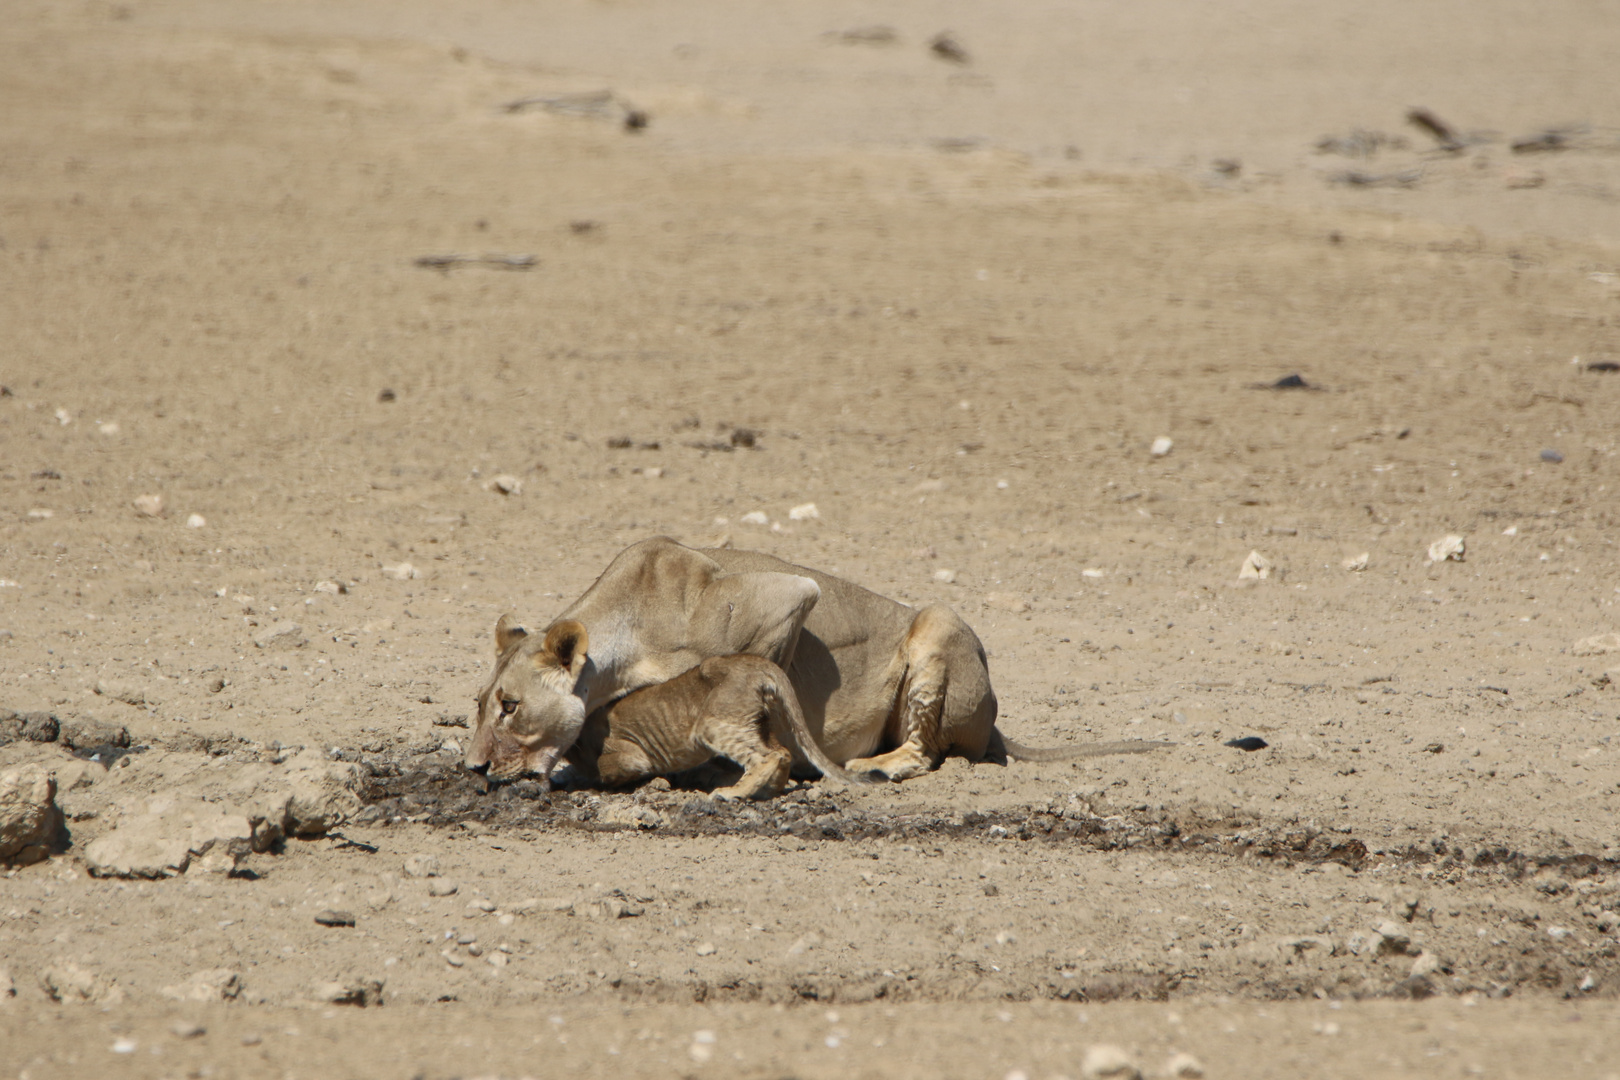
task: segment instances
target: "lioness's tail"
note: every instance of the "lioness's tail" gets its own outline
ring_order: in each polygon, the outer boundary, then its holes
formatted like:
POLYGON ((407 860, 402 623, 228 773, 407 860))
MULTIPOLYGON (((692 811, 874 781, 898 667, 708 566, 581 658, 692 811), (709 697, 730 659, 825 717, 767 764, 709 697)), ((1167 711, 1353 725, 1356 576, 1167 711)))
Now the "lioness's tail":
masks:
POLYGON ((761 687, 761 693, 771 714, 773 727, 781 738, 797 751, 826 777, 843 784, 865 784, 874 782, 870 778, 850 773, 832 760, 810 733, 792 685, 783 679, 772 678, 761 687))
POLYGON ((998 741, 1003 755, 1016 760, 1038 762, 1068 761, 1095 757, 1144 753, 1178 745, 1170 742, 1137 740, 1091 743, 1068 747, 1046 748, 1027 747, 1012 740, 996 729, 993 733, 989 754, 995 756, 998 741))

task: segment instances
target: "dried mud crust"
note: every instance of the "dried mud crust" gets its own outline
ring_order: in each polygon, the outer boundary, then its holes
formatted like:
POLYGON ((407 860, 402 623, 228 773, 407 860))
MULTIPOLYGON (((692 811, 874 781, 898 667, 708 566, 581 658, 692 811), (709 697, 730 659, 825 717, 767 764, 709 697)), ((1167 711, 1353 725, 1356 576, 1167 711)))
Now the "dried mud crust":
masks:
MULTIPOLYGON (((1529 852, 1482 838, 1449 844, 1437 841, 1375 848, 1346 832, 1283 821, 1211 821, 1188 812, 1120 810, 1087 802, 968 811, 941 807, 867 808, 845 793, 816 784, 798 784, 776 800, 756 803, 716 802, 701 790, 725 782, 719 770, 697 771, 627 793, 563 788, 546 794, 535 781, 495 784, 444 761, 408 763, 372 758, 374 777, 359 821, 374 826, 411 823, 533 843, 555 838, 586 845, 629 834, 678 840, 749 836, 789 841, 800 849, 822 845, 868 848, 870 841, 902 843, 946 864, 966 864, 989 844, 1044 846, 1066 854, 1132 852, 1172 875, 1179 866, 1243 865, 1282 875, 1318 874, 1326 865, 1365 881, 1389 872, 1419 876, 1426 899, 1395 900, 1396 917, 1364 932, 1278 935, 1238 928, 1237 963, 1127 964, 1108 962, 1002 966, 954 954, 930 969, 865 971, 855 968, 769 977, 673 978, 624 972, 605 980, 570 974, 552 976, 547 987, 554 993, 606 992, 655 1000, 833 1001, 982 999, 1102 1001, 1166 999, 1172 995, 1216 993, 1268 998, 1313 996, 1425 998, 1437 994, 1487 994, 1501 998, 1526 989, 1573 997, 1610 996, 1620 979, 1620 947, 1602 927, 1542 925, 1543 913, 1502 898, 1502 891, 1525 886, 1546 899, 1592 897, 1576 909, 1595 917, 1614 892, 1615 861, 1572 851, 1529 852), (1466 896, 1525 933, 1456 935, 1444 934, 1442 908, 1456 919, 1466 896)), ((599 913, 654 911, 653 899, 616 891, 599 913)))

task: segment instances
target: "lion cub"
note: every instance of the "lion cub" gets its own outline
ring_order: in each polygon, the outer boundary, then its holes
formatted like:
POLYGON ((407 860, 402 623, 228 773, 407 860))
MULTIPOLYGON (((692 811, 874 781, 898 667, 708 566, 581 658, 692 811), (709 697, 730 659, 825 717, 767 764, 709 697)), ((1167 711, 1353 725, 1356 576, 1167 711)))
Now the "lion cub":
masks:
POLYGON ((795 756, 842 783, 865 783, 830 760, 810 734, 789 678, 777 665, 761 657, 739 654, 712 658, 670 681, 640 689, 591 714, 575 744, 563 756, 572 766, 594 781, 615 787, 699 766, 721 754, 746 770, 735 785, 712 792, 716 799, 765 799, 780 793, 787 783, 795 756))

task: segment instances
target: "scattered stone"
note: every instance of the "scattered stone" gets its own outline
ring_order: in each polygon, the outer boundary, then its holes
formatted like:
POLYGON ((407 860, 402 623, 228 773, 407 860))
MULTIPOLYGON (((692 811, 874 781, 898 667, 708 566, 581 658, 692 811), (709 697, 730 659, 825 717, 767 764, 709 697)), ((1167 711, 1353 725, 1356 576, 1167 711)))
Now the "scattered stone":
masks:
POLYGON ((1422 1000, 1432 996, 1437 992, 1434 985, 1428 978, 1420 976, 1413 976, 1405 979, 1396 984, 1395 989, 1398 994, 1409 997, 1414 1000, 1422 1000))
POLYGON ((332 580, 323 580, 316 583, 314 587, 314 592, 335 595, 347 594, 348 590, 345 584, 332 580))
POLYGON ((1262 738, 1255 736, 1235 738, 1224 743, 1224 745, 1247 752, 1252 752, 1267 748, 1269 744, 1262 738))
POLYGON ((124 1001, 123 991, 114 981, 71 962, 59 961, 40 973, 40 987, 52 1001, 64 1004, 86 1004, 113 1005, 124 1001))
POLYGON ((503 495, 511 496, 520 495, 522 490, 522 481, 516 476, 509 474, 502 474, 492 478, 484 484, 484 488, 489 491, 503 495))
POLYGON ((383 992, 386 981, 375 979, 351 979, 343 981, 335 981, 318 984, 315 989, 316 1000, 329 1004, 362 1007, 380 1006, 384 1003, 383 992))
POLYGON ((785 953, 789 956, 797 956, 813 950, 821 944, 823 939, 818 933, 813 931, 797 938, 785 953))
POLYGON ((216 968, 197 972, 183 983, 165 987, 161 991, 162 996, 171 1000, 197 1002, 218 1002, 234 1000, 239 997, 243 984, 239 973, 228 969, 216 968))
POLYGON ((1352 572, 1363 572, 1369 567, 1370 556, 1368 552, 1364 552, 1359 555, 1342 559, 1341 566, 1346 570, 1352 572))
POLYGON ((1437 564, 1448 561, 1465 562, 1465 539, 1461 536, 1452 534, 1443 537, 1430 545, 1428 549, 1428 562, 1437 564))
POLYGON ((326 909, 316 914, 313 920, 320 925, 330 927, 352 927, 356 925, 356 918, 354 914, 345 910, 326 909))
POLYGON ((191 513, 188 517, 185 523, 186 527, 191 528, 204 528, 207 524, 206 519, 200 513, 191 513))
POLYGON ((1080 1072, 1082 1080, 1141 1080, 1143 1074, 1129 1055, 1121 1047, 1105 1044, 1096 1044, 1088 1047, 1083 1057, 1080 1072))
POLYGON ((96 681, 94 692, 98 695, 138 707, 148 704, 158 704, 154 701, 148 701, 145 685, 141 681, 107 678, 96 681))
POLYGON ((988 606, 1014 614, 1021 614, 1029 610, 1029 605, 1024 599, 1016 594, 1004 592, 990 592, 985 595, 984 603, 988 606))
POLYGON ((490 953, 485 960, 497 971, 504 969, 509 961, 509 957, 504 953, 498 951, 490 953))
POLYGON ((1238 575, 1240 580, 1262 580, 1267 579, 1272 575, 1273 563, 1255 550, 1252 550, 1241 565, 1238 575))
POLYGON ((122 725, 90 718, 79 718, 63 722, 60 727, 60 741, 70 749, 80 750, 104 747, 129 747, 130 739, 127 728, 122 725))
POLYGON ((481 898, 469 901, 466 906, 469 913, 484 914, 492 913, 497 910, 496 905, 489 900, 481 898))
POLYGON ((121 1037, 114 1040, 110 1047, 111 1052, 119 1054, 129 1054, 134 1052, 138 1047, 137 1041, 126 1037, 121 1037))
POLYGON ((1267 386, 1268 388, 1278 390, 1301 389, 1309 389, 1310 385, 1299 374, 1295 373, 1282 377, 1267 386))
MULTIPOLYGON (((1588 972, 1583 977, 1577 987, 1578 990, 1583 993, 1590 993, 1598 989, 1599 983, 1593 975, 1588 972)), ((3 997, 4 989, 3 982, 0 982, 0 997, 3 997)))
POLYGON ((4 1005, 16 998, 16 986, 13 978, 7 969, 0 968, 0 1005, 4 1005))
POLYGON ((1410 969, 1410 976, 1414 978, 1423 977, 1444 971, 1445 965, 1439 956, 1427 950, 1423 950, 1416 957, 1410 969))
POLYGON ((429 881, 427 890, 430 897, 445 897, 455 895, 459 888, 458 882, 440 878, 429 881))
POLYGON ((1378 955, 1402 955, 1408 952, 1411 942, 1410 935, 1398 924, 1391 920, 1386 920, 1374 928, 1375 950, 1378 955))
POLYGON ((946 569, 935 570, 932 576, 934 581, 945 584, 953 584, 957 579, 957 575, 954 570, 946 569))
POLYGON ((814 520, 821 516, 815 503, 811 502, 792 507, 789 511, 789 519, 793 521, 814 520))
POLYGON ((1081 571, 1081 576, 1088 579, 1098 579, 1103 578, 1106 574, 1106 570, 1099 568, 1086 568, 1081 571))
POLYGON ((714 955, 717 951, 716 946, 711 942, 704 942, 695 947, 695 951, 696 955, 704 957, 714 955))
POLYGON ((1150 452, 1153 457, 1163 457, 1169 454, 1173 447, 1173 440, 1166 436, 1162 436, 1155 439, 1151 445, 1150 452))
POLYGON ((469 728, 469 717, 465 714, 440 713, 432 720, 433 726, 464 728, 469 728))
POLYGON ((740 522, 744 524, 764 526, 769 524, 769 518, 763 511, 752 511, 741 516, 740 522))
POLYGON ((402 562, 397 564, 385 564, 381 567, 381 571, 384 576, 392 580, 402 581, 415 579, 421 576, 419 571, 410 562, 402 562))
POLYGON ((1200 1061, 1192 1055, 1184 1052, 1178 1052, 1170 1057, 1165 1069, 1166 1075, 1175 1080, 1200 1080, 1205 1075, 1203 1067, 1200 1061))
POLYGON ((151 517, 159 517, 163 515, 165 507, 164 497, 160 494, 149 494, 136 497, 133 501, 133 506, 141 515, 151 517))
POLYGON ((1357 932, 1350 934, 1346 941, 1346 948, 1352 955, 1360 956, 1369 951, 1373 946, 1372 938, 1363 933, 1357 932))
POLYGON ((254 644, 259 648, 268 650, 297 648, 303 646, 307 641, 299 624, 290 620, 282 620, 261 631, 253 637, 254 644))
POLYGON ((63 829, 63 815, 54 800, 57 789, 57 778, 44 765, 29 763, 0 771, 0 863, 30 865, 48 858, 52 845, 63 829))
POLYGON ((406 859, 403 868, 405 875, 415 878, 438 877, 442 869, 436 855, 429 853, 418 853, 410 856, 406 859))
POLYGON ((1561 464, 1564 460, 1564 455, 1556 449, 1547 448, 1542 450, 1539 456, 1541 461, 1553 464, 1561 464))
POLYGON ((449 966, 456 968, 462 968, 465 962, 452 951, 448 949, 441 951, 441 954, 444 958, 449 966))
POLYGON ((367 620, 361 627, 362 632, 369 633, 378 633, 391 632, 394 628, 393 620, 386 618, 367 620))
POLYGON ((1572 654, 1576 656, 1592 656, 1620 652, 1620 633, 1609 633, 1591 636, 1577 641, 1571 649, 1572 654))
POLYGON ((190 1039, 200 1037, 206 1033, 206 1027, 193 1021, 180 1020, 172 1024, 169 1029, 171 1034, 180 1039, 190 1039))
POLYGON ((195 868, 201 872, 230 874, 255 847, 255 824, 246 815, 227 813, 214 803, 178 804, 159 798, 150 804, 150 812, 126 817, 113 830, 88 844, 84 850, 84 861, 92 876, 152 879, 174 876, 195 868))

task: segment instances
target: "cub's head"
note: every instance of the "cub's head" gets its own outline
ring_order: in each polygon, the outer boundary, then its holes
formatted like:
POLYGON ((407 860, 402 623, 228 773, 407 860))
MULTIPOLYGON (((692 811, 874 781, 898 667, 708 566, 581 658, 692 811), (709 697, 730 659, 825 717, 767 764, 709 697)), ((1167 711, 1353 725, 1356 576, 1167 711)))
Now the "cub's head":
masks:
POLYGON ((584 625, 570 619, 554 623, 538 642, 508 615, 502 615, 495 628, 496 663, 493 676, 479 694, 476 724, 464 762, 468 768, 496 778, 510 778, 533 772, 546 784, 558 760, 573 744, 585 721, 584 701, 573 692, 587 661, 588 636, 584 625))

